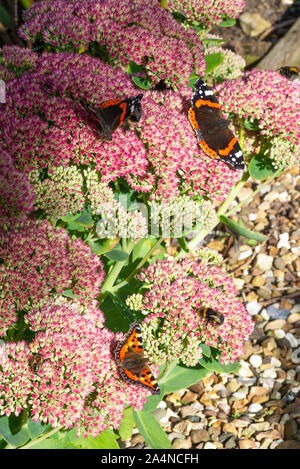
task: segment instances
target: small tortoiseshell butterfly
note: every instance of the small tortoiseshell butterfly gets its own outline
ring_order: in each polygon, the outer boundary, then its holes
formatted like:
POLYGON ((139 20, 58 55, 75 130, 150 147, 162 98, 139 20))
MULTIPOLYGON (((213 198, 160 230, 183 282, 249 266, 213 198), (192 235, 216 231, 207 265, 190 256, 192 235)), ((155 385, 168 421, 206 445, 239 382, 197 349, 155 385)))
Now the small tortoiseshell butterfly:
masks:
POLYGON ((200 313, 202 316, 206 321, 216 325, 222 325, 224 322, 224 315, 218 311, 215 310, 211 308, 205 307, 204 307, 200 309, 200 313))
POLYGON ((119 369, 121 377, 128 382, 139 385, 151 390, 152 394, 159 394, 160 390, 157 382, 148 366, 148 360, 144 355, 144 351, 141 327, 136 321, 130 325, 129 330, 125 337, 124 341, 119 343, 115 351, 115 359, 119 369))
POLYGON ((241 170, 245 167, 243 155, 237 139, 229 128, 229 121, 224 118, 220 109, 220 105, 211 88, 205 84, 204 80, 198 79, 195 84, 195 91, 191 102, 191 106, 188 112, 188 118, 196 134, 199 143, 203 151, 211 157, 220 159, 229 164, 236 170, 241 170))
POLYGON ((89 104, 81 97, 79 101, 81 105, 90 115, 103 133, 105 138, 112 141, 112 133, 128 119, 137 122, 140 120, 142 114, 141 101, 143 94, 139 94, 138 96, 124 99, 113 99, 101 103, 98 108, 95 108, 89 104))
POLYGON ((41 368, 41 366, 44 360, 42 354, 38 353, 34 353, 30 359, 29 360, 29 365, 32 370, 35 374, 37 374, 41 368))

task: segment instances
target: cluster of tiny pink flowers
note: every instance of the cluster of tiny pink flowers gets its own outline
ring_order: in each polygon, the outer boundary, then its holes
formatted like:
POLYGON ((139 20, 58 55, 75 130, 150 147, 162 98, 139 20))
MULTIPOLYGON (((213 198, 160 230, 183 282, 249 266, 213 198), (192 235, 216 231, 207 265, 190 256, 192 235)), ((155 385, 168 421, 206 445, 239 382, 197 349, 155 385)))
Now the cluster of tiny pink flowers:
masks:
POLYGON ((143 323, 143 331, 146 347, 150 357, 157 363, 162 363, 167 360, 179 360, 187 366, 195 366, 198 362, 202 355, 201 344, 217 348, 220 353, 220 362, 235 362, 244 351, 244 344, 253 330, 254 324, 244 305, 237 298, 238 293, 234 285, 232 278, 218 267, 190 260, 186 260, 175 262, 165 260, 157 262, 141 272, 137 278, 147 285, 147 290, 143 297, 142 313, 148 315, 143 323), (224 323, 220 326, 207 322, 201 315, 199 310, 203 307, 208 307, 218 311, 224 316, 224 323))
POLYGON ((7 80, 14 78, 21 75, 25 71, 34 67, 37 59, 37 55, 28 48, 22 48, 18 46, 11 45, 11 46, 4 45, 2 50, 0 49, 1 62, 0 67, 0 78, 7 80))
POLYGON ((297 87, 293 86, 293 83, 274 71, 255 70, 247 71, 241 78, 216 85, 216 89, 219 97, 226 111, 234 114, 239 120, 246 119, 251 123, 258 124, 260 137, 261 151, 264 152, 270 147, 271 149, 268 155, 274 162, 274 167, 282 168, 296 164, 300 157, 299 148, 300 99, 297 87))
MULTIPOLYGON (((128 77, 119 69, 115 69, 92 57, 61 53, 51 54, 45 53, 36 61, 36 67, 32 72, 23 74, 21 78, 7 82, 7 101, 0 115, 0 126, 3 130, 0 141, 5 148, 9 148, 16 165, 26 172, 48 170, 48 177, 53 179, 56 167, 78 165, 91 168, 100 174, 95 179, 107 184, 123 176, 132 188, 138 191, 152 192, 151 198, 165 199, 182 194, 193 196, 205 196, 213 202, 224 200, 241 175, 220 160, 216 161, 202 153, 187 117, 189 103, 192 93, 190 88, 182 90, 182 94, 169 90, 165 92, 150 90, 144 93, 142 104, 143 115, 140 121, 126 130, 122 127, 114 132, 112 141, 102 140, 94 124, 78 102, 82 93, 89 102, 99 105, 102 101, 119 97, 137 96, 138 92, 128 77)), ((56 190, 62 194, 64 189, 63 179, 56 187, 44 178, 36 180, 39 203, 45 202, 49 197, 49 207, 53 206, 56 190), (50 190, 50 195, 46 194, 45 189, 50 190)), ((65 200, 56 204, 64 210, 75 211, 76 204, 71 203, 72 198, 81 201, 76 176, 74 182, 67 184, 65 200), (66 205, 66 201, 71 201, 70 210, 66 205)), ((96 194, 93 188, 89 194, 96 194)))
POLYGON ((49 44, 57 50, 63 51, 67 50, 71 51, 87 49, 92 41, 106 47, 113 63, 121 63, 124 68, 132 61, 144 66, 152 81, 156 83, 163 79, 171 85, 176 86, 188 83, 191 73, 195 72, 202 76, 206 67, 203 55, 201 51, 202 46, 195 30, 187 30, 175 21, 169 13, 151 0, 121 0, 117 3, 113 0, 88 0, 80 4, 73 0, 56 0, 35 5, 26 12, 24 16, 25 22, 19 32, 22 38, 30 40, 42 39, 45 43, 49 44), (64 11, 63 15, 57 15, 57 11, 64 11))
MULTIPOLYGON (((23 408, 27 408, 33 420, 49 423, 54 427, 63 426, 67 428, 77 427, 79 434, 96 437, 107 428, 118 428, 122 419, 124 409, 129 405, 141 410, 150 391, 129 384, 120 379, 112 353, 116 338, 113 333, 104 327, 105 318, 95 302, 85 306, 62 298, 53 303, 48 303, 32 309, 27 316, 27 321, 37 334, 32 342, 7 343, 0 351, 0 386, 2 398, 0 402, 0 415, 18 414, 23 408), (38 371, 34 372, 31 367, 30 361, 34 354, 39 354, 43 357, 38 371)), ((118 333, 119 338, 123 335, 118 333)))
POLYGON ((33 210, 34 196, 34 191, 26 175, 17 170, 14 166, 13 160, 6 151, 0 151, 0 215, 1 219, 0 226, 3 226, 7 216, 8 217, 22 216, 29 213, 33 210))
POLYGON ((225 200, 231 188, 239 179, 240 175, 223 162, 208 157, 200 148, 187 116, 192 91, 189 87, 181 94, 169 90, 163 93, 152 91, 143 97, 143 105, 145 109, 145 117, 137 125, 140 137, 149 150, 149 158, 155 174, 158 178, 155 199, 164 199, 173 198, 181 194, 198 197, 204 196, 215 202, 225 200), (152 111, 146 114, 147 109, 152 111))
POLYGON ((195 23, 202 22, 207 27, 220 24, 224 19, 231 18, 237 18, 244 8, 246 1, 244 0, 167 0, 168 8, 173 12, 179 13, 185 17, 189 23, 195 23))
POLYGON ((68 214, 74 214, 83 210, 85 199, 82 189, 83 183, 83 178, 81 173, 76 166, 67 167, 61 166, 59 167, 49 168, 46 179, 40 179, 40 172, 36 170, 31 171, 28 176, 34 188, 35 196, 35 209, 41 209, 47 214, 54 218, 60 218, 68 214))
POLYGON ((33 304, 46 297, 60 293, 67 289, 72 289, 73 293, 78 296, 78 301, 89 302, 99 294, 100 288, 104 278, 104 272, 99 257, 91 253, 90 248, 79 239, 72 241, 65 230, 53 228, 47 221, 38 222, 31 220, 23 219, 11 221, 9 230, 0 232, 0 309, 1 313, 0 322, 0 335, 5 334, 8 328, 17 321, 17 310, 28 310, 33 304))

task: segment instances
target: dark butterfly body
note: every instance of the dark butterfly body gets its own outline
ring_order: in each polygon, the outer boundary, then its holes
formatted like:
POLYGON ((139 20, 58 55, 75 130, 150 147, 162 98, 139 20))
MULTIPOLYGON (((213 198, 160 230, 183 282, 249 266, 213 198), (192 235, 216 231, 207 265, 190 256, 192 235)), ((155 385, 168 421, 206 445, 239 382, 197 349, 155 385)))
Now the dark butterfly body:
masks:
POLYGON ((200 311, 200 313, 202 316, 206 321, 216 325, 222 325, 224 322, 224 315, 218 311, 215 310, 211 308, 205 307, 203 307, 200 311))
POLYGON ((279 73, 292 81, 293 81, 300 78, 300 70, 298 67, 292 66, 286 66, 278 69, 279 73))
POLYGON ((152 394, 159 394, 160 390, 157 382, 148 366, 148 360, 144 355, 144 351, 141 326, 136 322, 131 324, 128 332, 125 337, 124 341, 119 343, 115 351, 115 358, 121 375, 123 379, 131 383, 139 385, 151 390, 152 394))
POLYGON ((100 106, 96 108, 89 104, 81 97, 79 101, 81 105, 90 115, 103 133, 104 138, 112 141, 112 133, 120 126, 129 119, 135 122, 139 121, 142 115, 141 100, 144 94, 140 94, 137 96, 124 99, 114 99, 106 101, 100 104, 100 106))
POLYGON ((34 353, 30 359, 29 360, 29 365, 33 372, 36 374, 40 371, 43 361, 43 357, 42 354, 38 353, 34 353))
POLYGON ((204 80, 198 79, 195 85, 195 89, 188 115, 190 122, 196 134, 199 143, 204 152, 208 155, 214 158, 218 158, 229 164, 236 170, 242 170, 245 166, 243 155, 237 139, 229 128, 230 122, 224 118, 220 108, 220 105, 211 88, 205 84, 204 80))

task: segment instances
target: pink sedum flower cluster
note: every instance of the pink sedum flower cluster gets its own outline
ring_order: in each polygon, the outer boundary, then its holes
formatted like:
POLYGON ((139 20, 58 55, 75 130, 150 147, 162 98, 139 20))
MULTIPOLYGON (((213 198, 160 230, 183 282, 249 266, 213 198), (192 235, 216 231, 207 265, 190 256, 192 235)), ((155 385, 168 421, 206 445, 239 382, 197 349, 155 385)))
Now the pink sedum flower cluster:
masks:
POLYGON ((2 131, 0 141, 4 147, 9 149, 17 167, 28 173, 37 195, 37 207, 44 204, 49 200, 49 216, 58 194, 57 210, 60 206, 63 212, 74 213, 85 197, 95 206, 89 195, 79 187, 83 177, 83 186, 88 186, 90 195, 97 193, 97 184, 92 188, 80 168, 90 168, 99 174, 91 179, 106 184, 123 177, 134 190, 148 192, 153 199, 166 199, 180 195, 205 196, 214 203, 225 199, 233 185, 238 181, 240 174, 221 161, 216 161, 204 154, 198 145, 194 132, 188 120, 187 113, 192 92, 190 88, 183 90, 181 94, 170 90, 163 92, 152 90, 145 92, 142 101, 143 116, 138 123, 129 123, 129 130, 123 126, 114 132, 112 141, 104 141, 94 124, 78 102, 81 95, 96 106, 105 100, 120 97, 136 96, 138 92, 129 78, 121 71, 88 56, 62 53, 51 54, 45 53, 37 59, 35 68, 18 79, 7 82, 7 105, 1 105, 0 124, 2 131), (73 166, 78 169, 62 169, 73 166))
POLYGON ((31 310, 27 317, 30 326, 37 334, 31 343, 20 342, 16 343, 6 343, 0 350, 0 388, 1 392, 0 415, 19 414, 23 408, 28 408, 32 420, 48 423, 55 427, 77 428, 79 434, 96 437, 107 428, 118 428, 122 419, 124 409, 129 405, 141 410, 150 391, 129 384, 119 378, 115 362, 112 357, 112 349, 115 339, 114 334, 104 327, 105 318, 94 302, 87 307, 75 302, 70 303, 65 299, 57 299, 55 303, 49 303, 31 310), (42 362, 38 371, 34 373, 30 366, 30 360, 35 353, 42 354, 42 362))
POLYGON ((41 300, 71 289, 81 303, 88 303, 98 295, 104 278, 103 266, 98 256, 92 254, 89 247, 79 239, 72 241, 65 230, 53 228, 47 221, 38 222, 31 220, 23 219, 11 221, 9 230, 0 232, 0 335, 4 335, 8 328, 16 322, 18 309, 28 311, 30 307, 41 300))
POLYGON ((145 67, 147 74, 155 84, 162 79, 174 87, 181 86, 188 83, 192 71, 203 76, 206 66, 202 51, 202 44, 195 30, 185 30, 169 13, 152 0, 121 0, 117 3, 113 0, 88 0, 84 2, 79 2, 72 0, 52 0, 36 4, 24 14, 25 23, 20 29, 20 36, 26 40, 42 39, 45 43, 49 44, 57 50, 81 51, 88 48, 92 42, 97 43, 106 50, 112 62, 116 64, 121 64, 125 68, 132 61, 145 67), (57 15, 57 11, 62 11, 63 15, 57 15))
POLYGON ((5 151, 0 151, 0 215, 1 219, 0 223, 0 227, 3 227, 8 221, 8 217, 14 217, 29 213, 33 210, 34 202, 34 191, 26 175, 15 169, 13 161, 9 154, 5 151))
MULTIPOLYGON (((245 72, 243 77, 216 85, 216 89, 219 99, 224 105, 225 111, 232 113, 239 119, 247 119, 250 123, 258 125, 261 141, 260 151, 265 152, 273 160, 274 168, 282 168, 297 164, 300 158, 299 145, 300 103, 299 90, 293 83, 274 71, 254 70, 245 72)), ((257 142, 249 136, 246 140, 250 150, 255 148, 257 142)))
POLYGON ((27 48, 22 48, 16 45, 9 45, 11 46, 4 45, 2 50, 0 49, 1 62, 0 65, 0 78, 6 81, 21 75, 25 71, 30 69, 34 67, 38 57, 31 49, 27 48))
POLYGON ((238 293, 231 277, 216 266, 189 260, 177 261, 158 261, 141 272, 138 277, 147 287, 147 291, 139 301, 142 313, 147 315, 143 323, 143 333, 147 350, 151 358, 158 363, 163 363, 167 360, 179 360, 187 366, 195 366, 202 356, 201 344, 217 348, 220 354, 220 362, 235 362, 244 351, 244 343, 249 337, 254 328, 254 323, 244 306, 237 297, 238 293), (205 321, 199 312, 201 308, 206 306, 218 311, 225 317, 224 323, 220 326, 205 321))
POLYGON ((172 12, 179 13, 185 17, 190 24, 202 22, 207 28, 221 23, 224 19, 233 18, 237 18, 245 7, 246 1, 244 0, 167 0, 168 7, 172 12))

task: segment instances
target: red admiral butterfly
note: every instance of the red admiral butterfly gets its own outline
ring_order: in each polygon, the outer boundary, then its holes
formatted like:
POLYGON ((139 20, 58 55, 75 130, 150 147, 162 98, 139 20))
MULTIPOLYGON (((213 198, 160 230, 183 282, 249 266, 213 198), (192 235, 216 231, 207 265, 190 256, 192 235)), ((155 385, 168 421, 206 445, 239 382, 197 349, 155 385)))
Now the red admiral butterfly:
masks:
POLYGON ((218 311, 215 310, 211 308, 205 307, 204 307, 200 309, 200 313, 202 316, 206 321, 216 325, 222 325, 224 322, 224 315, 218 311))
POLYGON ((195 84, 195 91, 191 102, 192 106, 188 112, 189 121, 195 131, 199 143, 204 152, 208 155, 214 158, 218 158, 229 164, 236 170, 242 170, 245 166, 242 152, 237 139, 229 128, 229 121, 223 118, 218 101, 214 95, 212 89, 208 86, 199 78, 195 84))
POLYGON ((157 382, 148 366, 148 361, 144 354, 143 340, 139 323, 135 322, 130 325, 129 330, 125 337, 125 340, 117 345, 115 352, 115 358, 122 378, 130 382, 131 383, 139 385, 151 390, 152 394, 159 394, 160 390, 157 382))
POLYGON ((79 101, 82 106, 90 115, 104 134, 104 138, 112 141, 112 133, 128 119, 137 122, 140 120, 142 112, 141 105, 141 100, 144 94, 140 94, 137 96, 124 99, 114 99, 102 102, 98 108, 95 108, 89 104, 81 97, 79 101))

